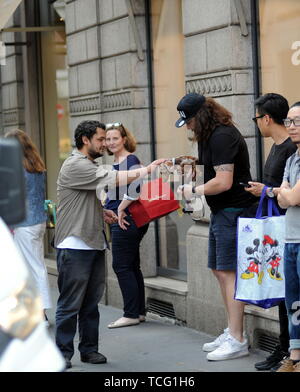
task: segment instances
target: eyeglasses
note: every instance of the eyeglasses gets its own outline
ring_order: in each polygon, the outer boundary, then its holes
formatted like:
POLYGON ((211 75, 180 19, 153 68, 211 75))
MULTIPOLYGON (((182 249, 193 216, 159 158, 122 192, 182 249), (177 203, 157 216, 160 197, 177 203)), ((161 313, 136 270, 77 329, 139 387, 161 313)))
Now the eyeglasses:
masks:
POLYGON ((283 120, 284 125, 286 128, 290 127, 292 123, 297 127, 300 126, 300 117, 299 117, 292 119, 288 118, 283 120))
POLYGON ((262 118, 266 115, 264 114, 253 118, 252 119, 255 123, 256 125, 257 123, 257 119, 262 118))
POLYGON ((114 123, 110 123, 106 124, 106 130, 116 129, 117 128, 122 127, 122 123, 118 122, 114 123))

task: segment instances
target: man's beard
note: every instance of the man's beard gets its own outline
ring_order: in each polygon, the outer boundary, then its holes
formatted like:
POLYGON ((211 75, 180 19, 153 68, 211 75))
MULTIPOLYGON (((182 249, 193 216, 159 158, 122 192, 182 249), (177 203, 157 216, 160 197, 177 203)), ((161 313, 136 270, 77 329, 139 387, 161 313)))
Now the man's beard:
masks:
POLYGON ((94 150, 89 150, 88 153, 90 157, 94 160, 98 158, 103 156, 103 154, 99 152, 97 152, 94 150))

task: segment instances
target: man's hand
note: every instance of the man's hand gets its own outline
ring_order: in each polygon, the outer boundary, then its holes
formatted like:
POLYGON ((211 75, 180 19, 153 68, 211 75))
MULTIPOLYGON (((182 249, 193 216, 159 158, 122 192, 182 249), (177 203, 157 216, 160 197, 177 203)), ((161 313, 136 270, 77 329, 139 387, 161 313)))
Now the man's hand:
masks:
POLYGON ((265 185, 263 184, 262 183, 249 181, 250 182, 248 182, 250 186, 249 188, 245 188, 244 187, 245 191, 249 192, 255 196, 257 197, 261 196, 263 189, 265 185))
POLYGON ((182 196, 187 200, 191 200, 194 195, 192 191, 192 185, 186 184, 182 185, 180 185, 177 189, 177 191, 178 195, 182 196))
POLYGON ((108 210, 104 209, 103 211, 104 221, 109 224, 116 223, 118 222, 118 217, 112 210, 108 210))
POLYGON ((168 159, 162 158, 160 159, 158 159, 150 163, 147 167, 147 172, 150 173, 151 173, 156 170, 159 166, 160 165, 166 161, 168 159))

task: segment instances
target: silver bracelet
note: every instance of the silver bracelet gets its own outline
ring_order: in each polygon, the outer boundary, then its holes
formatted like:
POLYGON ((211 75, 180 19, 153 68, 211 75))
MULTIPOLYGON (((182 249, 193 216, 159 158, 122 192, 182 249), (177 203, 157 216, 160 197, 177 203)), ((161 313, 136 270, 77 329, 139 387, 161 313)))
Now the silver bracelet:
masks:
POLYGON ((131 197, 126 194, 124 194, 123 199, 131 201, 135 201, 138 200, 138 197, 131 197))

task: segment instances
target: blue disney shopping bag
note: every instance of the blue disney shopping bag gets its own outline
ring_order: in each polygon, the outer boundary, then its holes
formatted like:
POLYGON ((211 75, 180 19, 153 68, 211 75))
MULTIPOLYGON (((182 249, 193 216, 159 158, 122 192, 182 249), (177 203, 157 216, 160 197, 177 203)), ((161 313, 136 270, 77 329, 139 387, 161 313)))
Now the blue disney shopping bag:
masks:
POLYGON ((285 288, 283 266, 284 261, 283 257, 284 253, 285 233, 285 216, 280 214, 274 200, 266 197, 266 186, 263 190, 257 210, 255 218, 245 218, 241 217, 238 219, 237 242, 237 267, 235 299, 264 308, 269 308, 276 305, 285 298, 285 288), (262 217, 263 203, 268 202, 268 215, 262 217))

